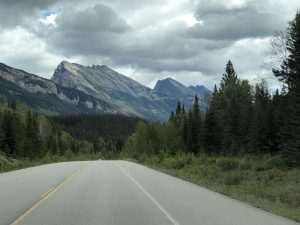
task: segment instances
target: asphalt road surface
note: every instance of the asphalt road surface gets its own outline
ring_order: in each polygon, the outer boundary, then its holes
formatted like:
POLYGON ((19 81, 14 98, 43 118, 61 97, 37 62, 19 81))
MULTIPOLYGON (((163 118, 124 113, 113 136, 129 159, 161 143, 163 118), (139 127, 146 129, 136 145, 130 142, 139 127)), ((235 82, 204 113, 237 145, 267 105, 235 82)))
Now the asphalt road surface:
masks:
POLYGON ((198 186, 156 171, 134 163, 123 161, 93 161, 89 162, 72 162, 51 164, 0 174, 0 225, 108 225, 233 225, 296 225, 297 223, 261 210, 198 186))

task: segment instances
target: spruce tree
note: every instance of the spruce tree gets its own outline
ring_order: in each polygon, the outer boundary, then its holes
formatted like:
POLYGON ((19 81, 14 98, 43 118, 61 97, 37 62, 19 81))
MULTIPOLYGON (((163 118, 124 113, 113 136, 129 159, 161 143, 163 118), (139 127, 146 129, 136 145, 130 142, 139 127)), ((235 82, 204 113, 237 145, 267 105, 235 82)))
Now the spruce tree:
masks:
POLYGON ((169 119, 170 122, 173 121, 175 114, 174 116, 174 111, 172 109, 169 119))
POLYGON ((4 140, 5 136, 4 137, 5 134, 2 126, 2 122, 1 118, 2 116, 0 112, 0 151, 3 151, 4 144, 4 140))
POLYGON ((233 65, 231 61, 230 59, 227 63, 225 70, 225 75, 224 73, 220 83, 220 91, 221 93, 230 82, 233 82, 237 80, 237 76, 233 65))
POLYGON ((288 90, 287 94, 285 95, 286 109, 284 115, 283 114, 284 123, 282 126, 280 134, 281 136, 281 151, 283 158, 287 161, 288 165, 295 166, 300 164, 300 13, 297 11, 295 18, 290 22, 288 27, 287 32, 286 48, 288 52, 288 57, 282 62, 280 70, 273 70, 275 76, 287 86, 288 90))
POLYGON ((218 101, 218 93, 217 86, 215 85, 213 94, 212 95, 212 99, 208 108, 205 115, 204 128, 204 148, 207 154, 212 155, 218 154, 220 153, 221 145, 221 134, 219 126, 219 122, 218 101))
POLYGON ((253 114, 253 118, 251 126, 251 130, 250 134, 251 136, 250 149, 252 153, 260 153, 258 154, 264 153, 268 153, 270 152, 269 127, 269 117, 271 117, 269 109, 270 101, 270 96, 265 82, 261 82, 263 83, 256 84, 255 88, 254 105, 253 114))
POLYGON ((176 116, 180 114, 181 112, 181 103, 178 101, 176 109, 176 116))

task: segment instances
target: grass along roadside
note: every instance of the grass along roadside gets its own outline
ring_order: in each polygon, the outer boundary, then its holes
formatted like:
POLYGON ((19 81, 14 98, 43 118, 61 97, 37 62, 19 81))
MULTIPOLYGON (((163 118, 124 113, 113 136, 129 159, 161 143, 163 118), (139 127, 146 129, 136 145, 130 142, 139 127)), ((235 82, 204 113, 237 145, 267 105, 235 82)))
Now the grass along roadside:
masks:
POLYGON ((145 165, 191 182, 208 188, 211 190, 221 193, 263 209, 299 222, 300 222, 300 168, 286 168, 279 157, 263 156, 258 157, 248 156, 242 158, 218 157, 196 157, 193 155, 185 155, 180 154, 170 157, 164 155, 154 156, 148 156, 142 155, 137 161, 145 165))
POLYGON ((6 172, 14 170, 26 168, 51 163, 61 162, 72 161, 76 161, 95 160, 102 159, 104 158, 102 154, 70 154, 60 155, 62 156, 56 155, 46 154, 43 158, 39 159, 30 159, 30 160, 25 158, 23 159, 17 159, 10 157, 5 156, 5 155, 0 152, 0 173, 2 172, 6 172))

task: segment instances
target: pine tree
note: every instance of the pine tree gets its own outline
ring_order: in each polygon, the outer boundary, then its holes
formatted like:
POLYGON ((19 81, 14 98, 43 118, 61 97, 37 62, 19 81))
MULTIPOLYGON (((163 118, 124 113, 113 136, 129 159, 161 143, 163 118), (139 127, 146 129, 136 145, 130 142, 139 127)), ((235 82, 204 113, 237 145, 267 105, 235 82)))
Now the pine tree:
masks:
POLYGON ((233 82, 237 80, 237 76, 235 70, 231 61, 230 59, 227 63, 225 71, 225 75, 224 73, 220 83, 220 91, 221 93, 230 82, 233 82))
POLYGON ((212 99, 210 104, 207 110, 205 115, 204 128, 204 148, 207 154, 211 155, 220 153, 221 145, 221 134, 219 126, 219 122, 218 103, 218 93, 217 86, 215 85, 213 94, 212 95, 212 99))
POLYGON ((201 132, 200 134, 201 128, 201 115, 199 105, 199 100, 197 95, 196 94, 194 101, 193 107, 189 110, 187 121, 187 132, 186 142, 187 150, 190 152, 194 153, 195 155, 199 153, 200 152, 201 144, 200 142, 201 138, 201 132))
POLYGON ((181 103, 178 101, 176 109, 176 116, 180 114, 181 112, 181 103))
POLYGON ((4 140, 5 136, 3 135, 5 135, 2 125, 1 117, 2 117, 0 112, 0 151, 3 151, 4 144, 4 140))
POLYGON ((187 121, 186 114, 183 115, 182 131, 182 139, 184 144, 186 145, 187 143, 187 138, 188 132, 187 121))
POLYGON ((297 11, 295 18, 290 22, 288 27, 287 32, 286 48, 288 52, 288 57, 282 62, 280 70, 273 70, 274 75, 280 80, 284 82, 288 89, 288 92, 285 96, 286 106, 285 115, 283 115, 284 123, 281 129, 281 151, 284 158, 290 166, 300 165, 300 13, 297 11))
POLYGON ((15 124, 17 119, 14 113, 10 110, 5 110, 3 113, 3 121, 2 125, 4 133, 4 138, 3 142, 4 152, 8 155, 13 155, 17 152, 18 146, 17 128, 15 124))
POLYGON ((28 109, 27 116, 26 126, 25 133, 25 155, 31 158, 36 158, 41 156, 42 152, 42 147, 39 135, 38 121, 37 114, 33 113, 29 110, 28 109))
POLYGON ((261 82, 263 83, 256 84, 255 88, 254 105, 253 114, 253 118, 251 126, 251 130, 250 134, 251 136, 250 149, 252 153, 260 153, 258 154, 265 153, 269 153, 270 151, 269 128, 269 117, 271 117, 269 109, 270 101, 270 96, 265 81, 261 82))
POLYGON ((196 152, 195 147, 195 135, 194 126, 193 115, 192 110, 189 110, 187 120, 187 133, 186 144, 186 148, 188 152, 192 152, 194 153, 196 152))
POLYGON ((219 96, 220 106, 219 104, 220 112, 220 125, 222 129, 222 147, 224 155, 229 153, 234 154, 238 151, 239 145, 239 134, 240 127, 239 129, 240 109, 240 105, 238 99, 239 98, 238 94, 240 86, 240 82, 237 78, 236 73, 230 60, 229 60, 226 66, 226 73, 224 74, 220 83, 219 96))
POLYGON ((172 109, 169 119, 170 122, 173 121, 175 114, 174 116, 174 111, 172 109))

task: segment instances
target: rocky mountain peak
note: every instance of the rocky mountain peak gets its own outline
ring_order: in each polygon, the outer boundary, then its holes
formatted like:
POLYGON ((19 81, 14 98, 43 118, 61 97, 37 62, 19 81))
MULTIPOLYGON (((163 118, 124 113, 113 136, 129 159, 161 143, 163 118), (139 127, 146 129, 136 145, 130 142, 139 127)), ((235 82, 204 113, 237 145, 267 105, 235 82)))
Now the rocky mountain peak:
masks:
POLYGON ((187 87, 175 80, 169 77, 162 80, 158 80, 154 88, 154 90, 160 93, 176 97, 180 96, 181 97, 183 96, 194 95, 194 92, 187 87))

